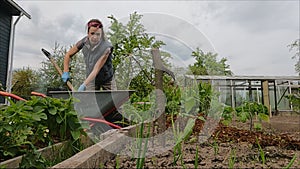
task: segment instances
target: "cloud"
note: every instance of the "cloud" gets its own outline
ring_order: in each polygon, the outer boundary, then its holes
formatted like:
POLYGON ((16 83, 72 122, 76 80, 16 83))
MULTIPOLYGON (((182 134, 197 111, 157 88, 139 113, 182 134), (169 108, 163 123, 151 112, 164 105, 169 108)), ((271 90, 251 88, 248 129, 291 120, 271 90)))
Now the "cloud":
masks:
POLYGON ((219 12, 215 15, 213 15, 212 19, 216 19, 220 21, 224 24, 235 24, 246 29, 251 32, 263 32, 272 31, 280 29, 293 29, 298 28, 299 31, 299 2, 295 1, 286 1, 288 2, 282 1, 234 1, 232 2, 226 2, 221 4, 217 4, 213 3, 211 10, 215 10, 220 8, 219 12))
POLYGON ((218 54, 218 58, 227 57, 231 68, 235 74, 256 75, 294 75, 294 60, 290 59, 292 55, 286 46, 299 37, 299 1, 188 1, 164 1, 146 2, 128 1, 124 2, 114 1, 93 1, 93 3, 88 3, 81 1, 53 1, 19 1, 16 2, 32 15, 31 21, 23 17, 17 25, 14 56, 17 60, 15 62, 17 66, 37 64, 36 61, 30 61, 38 57, 41 61, 44 57, 39 50, 43 47, 49 49, 53 48, 55 42, 65 46, 72 45, 86 34, 86 30, 85 25, 88 19, 101 17, 106 27, 108 21, 107 16, 112 15, 119 17, 127 17, 136 10, 139 13, 158 13, 165 14, 176 17, 180 20, 188 22, 189 25, 177 22, 170 27, 166 26, 171 25, 168 20, 154 20, 148 24, 154 26, 157 24, 168 28, 161 32, 157 31, 154 33, 170 34, 174 35, 173 44, 170 42, 168 50, 174 50, 177 54, 182 56, 189 51, 169 49, 175 46, 185 45, 194 47, 201 46, 202 41, 198 44, 197 38, 209 41, 218 54), (186 32, 190 33, 186 36, 186 32))
POLYGON ((41 52, 41 48, 48 49, 50 52, 54 47, 57 42, 59 45, 68 47, 74 44, 81 38, 85 35, 85 25, 84 20, 80 14, 75 15, 70 13, 65 14, 58 17, 55 16, 51 17, 51 13, 44 13, 43 8, 33 3, 29 5, 29 10, 32 17, 30 20, 24 17, 20 20, 16 27, 15 45, 14 60, 14 68, 20 68, 25 66, 30 66, 36 69, 41 66, 41 62, 45 60, 45 56, 41 52))
POLYGON ((200 11, 195 7, 191 7, 193 16, 201 19, 196 24, 212 43, 220 57, 227 57, 231 68, 234 73, 240 75, 295 75, 293 60, 291 58, 287 46, 289 44, 299 36, 299 2, 293 1, 223 1, 221 2, 210 2, 206 3, 198 2, 203 6, 200 11))

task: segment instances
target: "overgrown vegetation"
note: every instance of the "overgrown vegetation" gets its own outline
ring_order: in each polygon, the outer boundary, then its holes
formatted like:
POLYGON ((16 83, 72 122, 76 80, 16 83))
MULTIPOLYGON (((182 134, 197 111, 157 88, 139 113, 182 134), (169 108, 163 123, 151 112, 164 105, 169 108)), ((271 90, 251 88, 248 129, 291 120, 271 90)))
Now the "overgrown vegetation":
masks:
POLYGON ((4 106, 0 108, 0 143, 1 141, 0 149, 1 161, 6 160, 21 155, 26 154, 23 159, 21 165, 25 167, 27 166, 36 167, 47 167, 48 162, 44 160, 36 150, 42 147, 49 146, 61 141, 70 140, 72 149, 68 153, 73 154, 81 149, 80 139, 80 135, 85 135, 83 128, 79 121, 76 113, 73 107, 73 98, 65 99, 67 100, 47 97, 47 98, 32 96, 30 100, 26 101, 20 101, 14 102, 8 98, 10 102, 10 106, 4 106))

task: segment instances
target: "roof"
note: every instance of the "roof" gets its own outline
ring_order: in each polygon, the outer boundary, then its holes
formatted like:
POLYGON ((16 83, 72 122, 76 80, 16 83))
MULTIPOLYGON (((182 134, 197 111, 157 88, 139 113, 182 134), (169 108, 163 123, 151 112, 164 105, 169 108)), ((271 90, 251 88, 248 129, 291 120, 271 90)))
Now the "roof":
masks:
POLYGON ((0 0, 0 8, 3 8, 7 10, 11 15, 16 16, 24 15, 28 18, 31 19, 31 16, 23 9, 16 3, 12 0, 0 0))

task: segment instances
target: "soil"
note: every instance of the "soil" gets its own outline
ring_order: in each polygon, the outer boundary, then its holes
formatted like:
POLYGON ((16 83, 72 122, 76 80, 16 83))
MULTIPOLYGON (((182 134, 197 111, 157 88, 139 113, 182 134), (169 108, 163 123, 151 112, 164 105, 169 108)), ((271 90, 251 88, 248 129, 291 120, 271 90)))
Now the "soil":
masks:
MULTIPOLYGON (((193 129, 193 133, 188 140, 182 144, 182 160, 180 159, 174 163, 174 153, 173 149, 153 157, 149 158, 145 158, 144 164, 144 168, 229 168, 282 168, 286 167, 295 168, 300 168, 300 117, 299 113, 293 113, 285 112, 270 118, 270 123, 264 122, 261 131, 250 130, 250 122, 245 123, 233 122, 230 125, 226 126, 219 122, 218 125, 209 139, 202 143, 194 139, 203 130, 203 123, 201 120, 197 120, 193 129), (293 161, 292 166, 288 165, 293 161), (196 157, 197 151, 198 153, 198 157, 196 157)), ((117 158, 103 164, 103 167, 108 168, 136 168, 136 159, 126 156, 118 156, 117 158)))

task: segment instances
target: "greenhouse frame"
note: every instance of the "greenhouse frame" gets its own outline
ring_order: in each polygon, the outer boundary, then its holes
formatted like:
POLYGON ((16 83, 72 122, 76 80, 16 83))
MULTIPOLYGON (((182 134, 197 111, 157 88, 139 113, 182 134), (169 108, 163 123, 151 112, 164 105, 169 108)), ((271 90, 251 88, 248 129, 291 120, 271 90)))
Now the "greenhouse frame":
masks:
POLYGON ((185 87, 195 81, 200 82, 208 82, 220 93, 219 100, 229 106, 234 107, 241 105, 243 101, 251 101, 261 103, 268 107, 270 113, 287 112, 293 111, 293 106, 285 96, 290 94, 299 93, 300 83, 300 76, 201 76, 185 75, 185 87))

